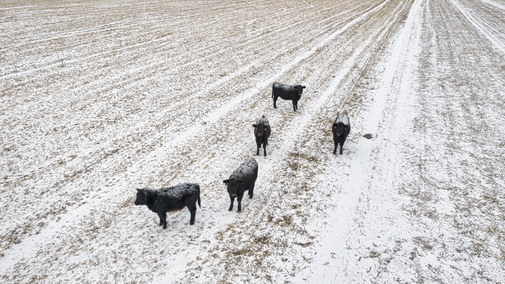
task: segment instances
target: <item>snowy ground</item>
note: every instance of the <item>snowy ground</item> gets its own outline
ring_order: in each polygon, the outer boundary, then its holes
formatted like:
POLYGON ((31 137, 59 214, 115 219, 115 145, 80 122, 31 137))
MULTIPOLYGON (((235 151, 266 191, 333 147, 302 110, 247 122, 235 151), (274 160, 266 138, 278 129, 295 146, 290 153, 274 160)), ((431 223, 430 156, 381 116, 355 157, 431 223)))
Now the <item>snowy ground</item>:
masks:
POLYGON ((505 283, 505 104, 505 2, 501 0, 414 0, 294 1, 84 0, 5 0, 0 5, 0 208, 0 282, 24 283, 113 282, 158 283, 417 283, 505 283), (188 210, 168 214, 168 229, 159 228, 157 216, 146 208, 133 205, 137 188, 156 188, 192 181, 201 184, 202 208, 198 208, 195 225, 190 226, 188 210), (258 160, 259 172, 254 199, 244 199, 241 213, 227 211, 230 202, 223 181, 244 161, 253 156, 258 160), (272 108, 271 86, 274 81, 307 85, 296 113, 288 101, 278 101, 278 109, 272 108), (342 155, 333 155, 331 125, 339 111, 347 111, 353 125, 342 155), (273 127, 267 157, 256 155, 252 124, 264 113, 273 127))

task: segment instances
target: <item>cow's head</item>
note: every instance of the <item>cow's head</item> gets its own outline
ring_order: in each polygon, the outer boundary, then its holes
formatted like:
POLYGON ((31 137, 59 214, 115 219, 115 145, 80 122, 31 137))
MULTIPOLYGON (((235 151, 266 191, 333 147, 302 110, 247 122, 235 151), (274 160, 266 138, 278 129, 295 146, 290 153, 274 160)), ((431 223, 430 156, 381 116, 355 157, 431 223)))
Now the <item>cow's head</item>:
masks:
POLYGON ((337 123, 333 123, 332 132, 335 138, 337 138, 339 137, 346 132, 349 127, 349 125, 345 125, 344 123, 339 122, 337 123))
POLYGON ((137 194, 136 199, 134 203, 136 205, 146 205, 147 203, 147 195, 148 193, 146 189, 137 189, 137 194))
POLYGON ((299 97, 301 97, 302 93, 303 93, 303 89, 307 87, 305 86, 299 85, 295 85, 297 86, 294 86, 294 88, 296 91, 299 97))
POLYGON ((253 124, 253 126, 255 129, 255 136, 257 136, 262 137, 267 130, 267 125, 266 125, 262 123, 257 123, 259 124, 253 124))
POLYGON ((226 186, 227 184, 227 190, 230 196, 230 197, 237 198, 239 185, 243 183, 243 181, 235 178, 231 178, 227 180, 225 180, 223 181, 226 186))

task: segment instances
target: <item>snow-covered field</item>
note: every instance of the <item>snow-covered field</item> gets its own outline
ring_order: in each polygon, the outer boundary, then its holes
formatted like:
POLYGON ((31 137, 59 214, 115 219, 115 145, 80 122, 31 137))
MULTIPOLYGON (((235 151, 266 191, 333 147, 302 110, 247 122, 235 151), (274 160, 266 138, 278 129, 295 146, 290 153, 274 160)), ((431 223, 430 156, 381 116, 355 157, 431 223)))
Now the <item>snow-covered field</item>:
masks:
POLYGON ((505 2, 501 0, 215 0, 203 1, 181 0, 3 0, 0 7, 0 283, 96 283, 101 282, 170 283, 505 283, 505 2), (144 206, 134 206, 136 188, 159 188, 185 182, 200 183, 202 207, 197 209, 195 225, 189 226, 189 210, 168 214, 168 229, 159 228, 157 215, 144 206), (243 198, 241 213, 227 211, 230 201, 223 182, 242 162, 254 156, 260 166, 254 199, 243 198), (274 110, 270 86, 275 82, 307 85, 295 113, 290 102, 279 100, 274 110), (331 125, 340 110, 348 113, 352 127, 342 155, 333 155, 331 125), (252 124, 264 113, 272 128, 267 157, 257 156, 252 124))

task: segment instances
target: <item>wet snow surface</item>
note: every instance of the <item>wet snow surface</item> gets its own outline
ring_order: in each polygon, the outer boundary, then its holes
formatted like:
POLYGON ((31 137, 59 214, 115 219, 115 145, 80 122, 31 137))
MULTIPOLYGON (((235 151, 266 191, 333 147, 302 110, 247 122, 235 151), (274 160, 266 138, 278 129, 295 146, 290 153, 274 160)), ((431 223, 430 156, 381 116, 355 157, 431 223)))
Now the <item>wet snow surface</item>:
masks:
POLYGON ((505 283, 505 105, 505 1, 485 0, 222 1, 105 0, 101 1, 7 0, 0 3, 0 222, 0 282, 24 283, 113 282, 156 283, 412 283, 505 283), (133 205, 137 188, 161 188, 187 182, 201 185, 202 208, 198 208, 195 225, 189 226, 187 210, 168 214, 168 229, 161 229, 151 211, 133 205), (252 123, 264 113, 272 127, 268 157, 256 156, 260 168, 253 199, 245 199, 241 213, 227 211, 229 198, 222 180, 256 152, 252 123), (275 82, 307 85, 296 113, 290 104, 282 103, 274 110, 270 87, 275 82), (338 112, 346 111, 353 125, 342 155, 333 155, 331 126, 338 112))

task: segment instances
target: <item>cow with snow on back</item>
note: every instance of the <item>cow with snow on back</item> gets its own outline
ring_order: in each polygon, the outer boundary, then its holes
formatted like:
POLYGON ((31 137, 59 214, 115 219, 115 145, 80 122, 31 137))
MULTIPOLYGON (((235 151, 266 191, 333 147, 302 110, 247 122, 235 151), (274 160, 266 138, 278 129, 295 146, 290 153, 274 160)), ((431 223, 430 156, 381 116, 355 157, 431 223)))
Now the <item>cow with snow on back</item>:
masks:
POLYGON ((228 211, 232 211, 235 198, 237 198, 238 204, 238 209, 237 213, 241 211, 241 201, 243 197, 245 191, 248 191, 249 198, 253 198, 253 192, 255 184, 258 174, 258 165, 254 158, 250 158, 249 160, 241 164, 232 174, 228 179, 223 181, 227 188, 231 202, 228 211))
POLYGON ((259 155, 259 150, 262 144, 263 146, 264 152, 264 156, 267 156, 266 147, 268 143, 268 139, 271 133, 271 130, 268 119, 263 114, 262 117, 257 120, 256 124, 253 124, 254 129, 254 133, 257 146, 257 154, 255 155, 259 155))
POLYGON ((340 153, 342 156, 343 150, 343 146, 350 131, 350 126, 351 128, 350 122, 348 117, 345 113, 341 113, 343 114, 338 115, 334 123, 333 122, 332 130, 335 148, 334 149, 333 154, 335 154, 337 149, 338 144, 340 144, 340 153))
POLYGON ((177 211, 187 207, 191 214, 190 221, 190 225, 194 224, 197 209, 196 202, 201 208, 200 197, 200 187, 198 184, 190 183, 181 184, 156 190, 144 189, 137 189, 137 196, 134 205, 146 205, 152 211, 158 214, 160 221, 160 226, 163 225, 163 229, 167 228, 166 212, 173 211, 177 211))
POLYGON ((293 104, 293 108, 295 112, 298 108, 297 104, 301 97, 303 90, 307 86, 297 85, 291 85, 283 84, 278 82, 274 82, 272 88, 272 96, 274 104, 274 108, 276 108, 276 102, 278 98, 279 97, 285 100, 291 100, 293 104))

